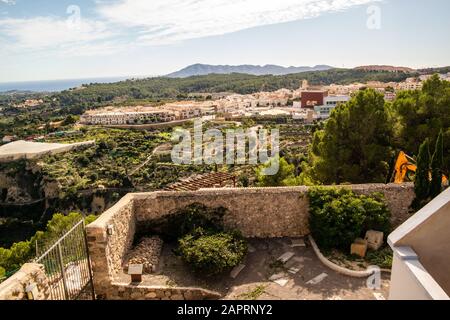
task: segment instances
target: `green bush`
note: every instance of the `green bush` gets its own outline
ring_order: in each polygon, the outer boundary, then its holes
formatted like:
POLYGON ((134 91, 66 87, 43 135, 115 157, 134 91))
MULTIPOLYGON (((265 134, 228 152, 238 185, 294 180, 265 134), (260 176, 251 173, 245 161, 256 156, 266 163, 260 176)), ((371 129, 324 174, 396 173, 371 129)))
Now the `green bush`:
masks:
POLYGON ((198 203, 194 203, 182 209, 172 213, 166 216, 148 223, 143 229, 138 231, 138 233, 147 234, 159 234, 166 240, 176 240, 192 232, 198 228, 201 228, 210 233, 219 232, 223 231, 223 217, 226 211, 224 207, 210 208, 204 205, 198 203))
POLYGON ((372 250, 367 252, 367 254, 365 258, 371 265, 376 265, 380 267, 381 268, 391 269, 392 267, 393 256, 393 252, 389 246, 387 246, 382 249, 376 251, 372 250))
MULTIPOLYGON (((46 231, 39 231, 28 241, 23 241, 15 243, 8 249, 0 247, 0 272, 2 268, 9 273, 19 269, 23 264, 32 259, 35 254, 35 246, 36 242, 40 245, 44 246, 50 244, 56 240, 71 228, 75 224, 82 219, 83 216, 79 213, 74 212, 67 215, 59 214, 55 214, 47 224, 46 231)), ((97 217, 93 215, 85 216, 85 223, 87 224, 94 221, 97 217)))
POLYGON ((390 213, 384 201, 383 195, 379 193, 375 193, 369 196, 363 195, 356 195, 351 190, 343 188, 334 188, 316 187, 309 190, 308 194, 310 201, 310 227, 312 235, 320 247, 324 249, 338 248, 346 250, 356 238, 363 237, 366 231, 372 229, 384 232, 386 235, 390 230, 390 213))
POLYGON ((229 233, 225 232, 215 233, 210 233, 201 228, 199 228, 192 233, 185 236, 179 240, 178 252, 186 263, 187 263, 196 271, 208 275, 215 275, 228 270, 238 265, 243 259, 247 252, 247 245, 244 239, 237 233, 229 233))

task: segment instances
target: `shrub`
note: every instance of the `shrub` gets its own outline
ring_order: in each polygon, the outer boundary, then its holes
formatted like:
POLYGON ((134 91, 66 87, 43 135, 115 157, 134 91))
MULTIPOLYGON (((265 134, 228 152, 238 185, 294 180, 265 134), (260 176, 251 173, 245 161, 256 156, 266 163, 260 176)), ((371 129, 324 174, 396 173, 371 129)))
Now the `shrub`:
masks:
POLYGON ((377 251, 369 251, 367 252, 366 261, 367 261, 372 265, 376 265, 380 267, 381 268, 392 269, 393 253, 389 246, 387 246, 377 251))
MULTIPOLYGON (((35 235, 28 241, 24 241, 15 243, 8 249, 0 247, 0 272, 2 267, 8 274, 18 269, 35 255, 35 246, 36 242, 43 246, 50 244, 61 236, 71 228, 75 224, 82 219, 83 215, 73 212, 67 215, 59 214, 54 214, 51 220, 47 224, 46 231, 37 231, 35 235)), ((93 215, 90 215, 85 218, 85 223, 87 224, 95 220, 97 217, 93 215)))
POLYGON ((31 258, 32 254, 31 246, 30 241, 24 241, 18 242, 13 244, 10 249, 0 248, 0 267, 4 268, 8 272, 14 271, 20 267, 20 266, 31 258))
POLYGON ((217 233, 210 233, 201 228, 199 228, 192 233, 185 236, 179 240, 178 252, 186 263, 188 263, 195 271, 203 273, 207 275, 215 275, 228 270, 238 265, 243 259, 247 252, 247 245, 244 239, 236 232, 232 233, 223 232, 217 233))
POLYGON ((223 231, 223 217, 226 211, 224 207, 210 208, 198 203, 194 203, 182 209, 172 213, 165 217, 153 221, 147 224, 139 233, 148 234, 158 234, 167 240, 176 240, 188 234, 201 227, 201 228, 210 233, 223 231))
POLYGON ((310 226, 311 232, 320 247, 324 249, 339 248, 346 250, 356 238, 364 236, 366 231, 372 229, 384 232, 386 235, 390 230, 390 214, 388 208, 384 202, 383 195, 379 193, 375 193, 369 196, 361 195, 356 195, 350 190, 343 188, 330 188, 318 187, 309 189, 308 195, 310 200, 310 226))

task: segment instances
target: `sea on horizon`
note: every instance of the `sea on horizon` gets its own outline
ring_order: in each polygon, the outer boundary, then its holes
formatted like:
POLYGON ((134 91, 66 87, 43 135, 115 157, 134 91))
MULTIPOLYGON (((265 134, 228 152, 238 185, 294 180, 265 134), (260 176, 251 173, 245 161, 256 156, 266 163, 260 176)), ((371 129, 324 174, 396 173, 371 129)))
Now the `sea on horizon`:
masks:
POLYGON ((123 76, 123 77, 92 78, 78 79, 54 80, 33 81, 19 82, 8 82, 0 83, 0 93, 11 91, 21 91, 44 92, 56 92, 66 90, 73 88, 79 87, 84 84, 97 83, 111 83, 126 80, 134 77, 127 77, 123 76))

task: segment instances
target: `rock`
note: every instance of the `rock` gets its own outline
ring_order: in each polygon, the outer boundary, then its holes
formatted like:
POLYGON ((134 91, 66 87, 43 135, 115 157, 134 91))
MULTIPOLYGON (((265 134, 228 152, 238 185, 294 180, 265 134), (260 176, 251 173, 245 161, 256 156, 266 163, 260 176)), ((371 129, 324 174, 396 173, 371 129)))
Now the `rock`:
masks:
POLYGON ((382 232, 371 230, 370 230, 366 232, 365 239, 367 242, 368 249, 369 248, 373 250, 378 250, 383 244, 384 233, 382 232))
POLYGON ((183 295, 179 294, 175 294, 171 296, 171 300, 184 300, 184 299, 183 295))
POLYGON ((163 242, 159 237, 155 236, 150 238, 144 238, 128 255, 126 262, 125 269, 128 270, 128 265, 136 265, 143 264, 143 273, 146 274, 153 273, 158 265, 161 253, 163 242))
POLYGON ((357 255, 363 258, 365 257, 367 250, 367 241, 363 239, 359 239, 359 238, 355 240, 355 241, 351 246, 351 254, 357 255))

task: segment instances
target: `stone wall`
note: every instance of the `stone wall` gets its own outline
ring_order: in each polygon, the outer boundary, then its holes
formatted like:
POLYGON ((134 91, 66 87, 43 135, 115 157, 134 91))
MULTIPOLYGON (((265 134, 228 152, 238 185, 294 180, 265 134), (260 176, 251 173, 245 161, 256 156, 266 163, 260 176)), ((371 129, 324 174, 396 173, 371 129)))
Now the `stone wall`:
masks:
POLYGON ((11 277, 0 284, 0 300, 28 300, 26 289, 29 285, 36 285, 34 300, 47 300, 50 296, 50 292, 49 281, 44 270, 44 266, 40 264, 29 263, 22 266, 22 268, 11 277))
POLYGON ((111 300, 206 300, 219 299, 221 296, 217 293, 209 290, 198 288, 189 288, 179 287, 175 288, 167 287, 160 287, 140 285, 117 283, 113 283, 109 292, 108 293, 107 298, 111 300))
MULTIPOLYGON (((201 203, 210 207, 224 207, 229 209, 224 218, 225 226, 238 229, 247 237, 295 237, 307 235, 309 231, 308 221, 309 215, 309 205, 307 195, 308 187, 300 187, 282 188, 255 188, 211 189, 189 192, 160 192, 129 194, 123 198, 113 207, 101 215, 99 219, 87 226, 88 244, 92 262, 95 288, 98 297, 108 299, 160 299, 164 298, 181 299, 211 298, 203 289, 191 288, 187 291, 182 288, 162 287, 156 288, 122 283, 118 282, 119 275, 123 273, 123 263, 127 252, 131 247, 137 225, 162 217, 183 208, 192 203, 201 203), (192 292, 203 292, 200 296, 183 293, 192 292)), ((379 191, 384 194, 392 215, 392 222, 397 225, 409 218, 409 206, 414 197, 413 184, 397 185, 393 184, 345 185, 361 195, 379 191)))
POLYGON ((122 265, 124 258, 132 244, 135 232, 135 224, 133 195, 129 194, 123 198, 113 207, 104 213, 93 223, 87 227, 88 245, 94 277, 94 285, 96 292, 100 297, 105 296, 110 287, 113 280, 122 270, 122 265))
MULTIPOLYGON (((308 219, 309 215, 309 203, 307 195, 308 187, 301 186, 284 188, 208 189, 192 192, 156 192, 149 194, 135 194, 135 212, 138 223, 142 223, 171 213, 183 208, 192 203, 198 202, 210 207, 224 207, 228 209, 223 221, 227 227, 238 229, 247 237, 288 237, 303 236, 309 233, 308 219)), ((395 227, 410 217, 409 207, 414 197, 413 184, 367 184, 365 185, 353 185, 345 186, 360 194, 369 194, 375 192, 383 193, 392 215, 392 222, 395 227)))
POLYGON ((135 212, 138 223, 142 223, 172 213, 189 205, 198 202, 210 207, 224 207, 228 209, 224 219, 225 226, 231 228, 240 230, 245 237, 273 237, 305 235, 309 233, 308 222, 308 200, 306 196, 307 187, 297 188, 260 188, 238 189, 211 189, 192 192, 156 192, 150 195, 142 194, 137 194, 135 198, 135 212))

